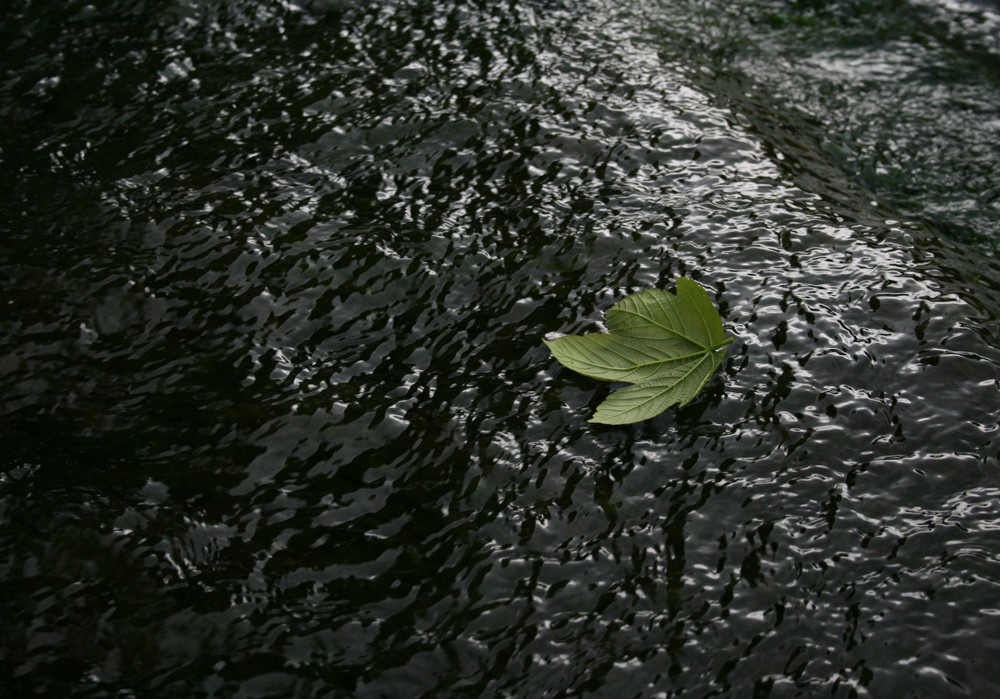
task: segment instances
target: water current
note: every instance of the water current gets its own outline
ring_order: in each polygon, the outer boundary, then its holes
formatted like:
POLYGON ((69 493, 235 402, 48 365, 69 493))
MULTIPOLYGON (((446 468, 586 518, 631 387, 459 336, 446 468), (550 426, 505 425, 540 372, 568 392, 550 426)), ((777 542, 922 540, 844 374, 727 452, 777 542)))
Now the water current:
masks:
POLYGON ((0 697, 1000 697, 1000 267, 993 257, 1000 242, 1000 7, 971 0, 542 2, 268 0, 52 2, 11 0, 0 15, 0 561, 0 697), (559 368, 540 339, 600 329, 604 311, 622 296, 685 276, 706 287, 736 340, 721 371, 691 405, 630 427, 586 423, 610 387, 559 368))

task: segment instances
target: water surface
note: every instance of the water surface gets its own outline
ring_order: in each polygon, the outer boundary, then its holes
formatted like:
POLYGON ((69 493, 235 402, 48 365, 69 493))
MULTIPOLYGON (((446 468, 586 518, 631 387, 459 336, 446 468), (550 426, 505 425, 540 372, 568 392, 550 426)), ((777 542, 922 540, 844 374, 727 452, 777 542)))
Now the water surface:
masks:
MULTIPOLYGON (((1000 492, 997 461, 1000 269, 991 257, 998 217, 984 180, 968 178, 969 196, 990 205, 961 208, 938 180, 996 171, 996 150, 968 158, 950 148, 951 126, 919 130, 906 109, 886 108, 874 123, 852 102, 828 104, 825 92, 855 10, 897 29, 883 3, 834 3, 829 11, 748 0, 727 14, 691 3, 178 2, 168 7, 124 0, 101 5, 16 3, 0 25, 5 54, 0 92, 0 438, 0 679, 6 696, 322 697, 513 696, 956 697, 999 692, 1000 492), (585 422, 610 387, 559 369, 540 338, 598 329, 605 309, 628 292, 670 285, 681 274, 705 285, 737 339, 721 372, 692 405, 634 426, 609 428, 585 422), (893 134, 909 159, 898 186, 865 176, 866 139, 893 134), (790 28, 823 21, 816 42, 803 42, 790 28)), ((984 124, 996 113, 995 46, 964 21, 967 5, 919 2, 928 57, 963 46, 980 71, 965 84, 913 78, 928 90, 982 91, 984 124)), ((861 62, 904 63, 912 44, 868 38, 853 48, 861 62)), ((961 114, 945 99, 928 113, 961 114)))

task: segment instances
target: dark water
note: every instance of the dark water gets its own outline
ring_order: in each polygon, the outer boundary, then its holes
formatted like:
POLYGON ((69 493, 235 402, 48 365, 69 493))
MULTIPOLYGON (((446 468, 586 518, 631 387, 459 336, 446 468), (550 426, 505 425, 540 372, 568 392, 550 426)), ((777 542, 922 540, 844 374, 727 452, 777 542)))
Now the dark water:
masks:
MULTIPOLYGON (((993 0, 795 0, 748 0, 711 6, 691 0, 664 3, 656 25, 667 35, 666 49, 683 62, 693 57, 729 82, 721 92, 736 101, 735 112, 746 112, 746 100, 769 99, 757 124, 776 120, 800 138, 807 131, 822 151, 880 203, 917 222, 929 223, 935 230, 996 257, 1000 249, 1000 190, 997 170, 1000 159, 1000 4, 993 0), (788 107, 793 107, 800 122, 788 128, 788 107), (776 100, 786 113, 776 116, 773 104, 776 100)), ((770 133, 767 141, 780 143, 780 137, 770 133)))
POLYGON ((991 257, 999 239, 997 6, 969 2, 705 3, 385 2, 20 2, 8 3, 0 21, 0 440, 0 695, 14 697, 494 697, 988 697, 1000 694, 1000 441, 1000 266, 991 257), (585 423, 609 388, 558 368, 539 338, 594 328, 615 299, 684 274, 709 288, 736 340, 724 368, 692 405, 635 426, 614 429, 585 423))

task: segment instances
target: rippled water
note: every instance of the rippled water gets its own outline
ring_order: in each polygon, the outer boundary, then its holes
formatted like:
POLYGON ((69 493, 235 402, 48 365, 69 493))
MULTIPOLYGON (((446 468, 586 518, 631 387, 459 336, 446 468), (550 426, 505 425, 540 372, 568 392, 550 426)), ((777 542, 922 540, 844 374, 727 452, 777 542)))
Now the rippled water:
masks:
POLYGON ((997 442, 1000 376, 1000 266, 990 257, 997 237, 996 176, 996 7, 925 0, 906 5, 925 24, 899 29, 895 3, 629 3, 287 2, 35 3, 20 0, 0 22, 0 278, 4 288, 0 325, 0 692, 5 696, 321 697, 512 696, 956 697, 1000 692, 1000 473, 997 442), (736 341, 720 374, 691 406, 634 426, 610 429, 585 422, 609 388, 558 368, 539 339, 594 328, 617 298, 684 274, 708 287, 736 341), (954 72, 895 80, 918 56, 954 72), (893 181, 871 157, 902 152, 893 181))
MULTIPOLYGON (((854 0, 818 1, 749 0, 713 5, 693 0, 665 2, 657 25, 668 38, 663 44, 682 61, 710 66, 713 73, 726 77, 721 92, 739 114, 764 93, 780 106, 776 111, 770 103, 755 124, 766 132, 768 122, 776 121, 799 138, 807 132, 817 147, 884 205, 995 257, 999 249, 1000 191, 997 174, 1000 149, 1000 5, 994 0, 854 0)), ((769 133, 768 142, 781 141, 769 133)))

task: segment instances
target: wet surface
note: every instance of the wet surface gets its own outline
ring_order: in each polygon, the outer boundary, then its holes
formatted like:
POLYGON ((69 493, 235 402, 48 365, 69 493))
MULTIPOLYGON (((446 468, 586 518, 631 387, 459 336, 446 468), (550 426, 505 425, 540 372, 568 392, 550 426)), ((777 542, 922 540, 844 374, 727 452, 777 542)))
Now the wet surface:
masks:
MULTIPOLYGON (((774 8, 749 1, 720 23, 682 3, 635 7, 533 3, 249 3, 70 3, 58 13, 24 2, 0 24, 6 46, 0 89, 0 438, 0 679, 5 695, 318 697, 333 696, 993 696, 998 690, 996 617, 1000 614, 1000 495, 998 455, 1000 267, 990 257, 998 214, 935 197, 925 153, 949 153, 950 131, 901 128, 898 145, 917 163, 908 186, 886 190, 864 178, 823 127, 841 112, 810 95, 830 79, 820 58, 793 80, 780 57, 797 51, 774 8), (635 426, 609 429, 585 422, 609 388, 559 368, 539 339, 598 328, 604 310, 630 291, 668 287, 683 274, 708 288, 736 340, 720 373, 692 405, 635 426), (765 25, 777 68, 764 70, 759 49, 765 25), (746 39, 722 44, 702 24, 746 39)), ((977 46, 981 75, 992 75, 990 35, 961 24, 963 5, 922 3, 940 32, 977 46)), ((983 138, 983 157, 945 159, 941 179, 997 168, 983 138)), ((834 139, 861 154, 868 145, 848 125, 834 139)), ((836 4, 841 25, 854 5, 836 4)))

